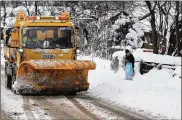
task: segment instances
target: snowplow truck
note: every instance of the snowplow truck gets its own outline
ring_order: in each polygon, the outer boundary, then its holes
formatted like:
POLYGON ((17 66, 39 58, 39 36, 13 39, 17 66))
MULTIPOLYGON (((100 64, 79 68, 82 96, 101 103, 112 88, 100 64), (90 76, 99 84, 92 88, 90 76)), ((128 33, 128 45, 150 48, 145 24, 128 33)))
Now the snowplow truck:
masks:
POLYGON ((50 93, 55 92, 66 92, 74 94, 81 91, 87 91, 89 87, 88 76, 88 71, 96 69, 96 65, 94 62, 87 60, 77 60, 77 32, 73 23, 71 20, 69 12, 64 12, 58 16, 27 16, 25 12, 19 12, 16 17, 16 22, 13 27, 7 35, 7 32, 4 36, 5 42, 4 50, 5 64, 5 83, 6 87, 11 89, 15 92, 19 94, 39 93, 46 92, 50 93))

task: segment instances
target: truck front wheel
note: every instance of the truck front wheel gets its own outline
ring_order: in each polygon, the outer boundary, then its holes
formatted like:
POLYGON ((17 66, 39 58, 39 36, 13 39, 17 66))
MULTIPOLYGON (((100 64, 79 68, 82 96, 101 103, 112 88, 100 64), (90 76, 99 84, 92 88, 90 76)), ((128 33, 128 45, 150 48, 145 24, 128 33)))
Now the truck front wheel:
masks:
POLYGON ((12 77, 9 75, 5 75, 5 86, 9 89, 11 89, 12 85, 12 77))
MULTIPOLYGON (((6 88, 11 89, 12 85, 12 76, 11 75, 7 75, 5 71, 5 87, 8 87, 6 88)), ((5 66, 5 70, 6 72, 6 68, 5 66)))

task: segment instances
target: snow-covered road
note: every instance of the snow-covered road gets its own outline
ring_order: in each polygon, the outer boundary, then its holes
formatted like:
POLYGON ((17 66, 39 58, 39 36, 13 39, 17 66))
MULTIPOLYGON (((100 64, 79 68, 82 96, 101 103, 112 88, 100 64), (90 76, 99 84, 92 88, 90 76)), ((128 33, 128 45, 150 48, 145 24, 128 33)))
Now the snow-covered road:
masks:
POLYGON ((61 95, 55 96, 22 96, 13 94, 10 90, 7 90, 4 86, 0 86, 2 87, 2 92, 4 92, 2 95, 3 97, 1 101, 2 107, 2 109, 6 118, 23 120, 28 119, 32 120, 33 119, 37 119, 37 120, 42 118, 47 120, 56 119, 118 119, 120 120, 131 119, 142 118, 147 119, 149 118, 135 113, 131 113, 124 109, 118 108, 98 99, 93 99, 95 98, 91 97, 86 93, 81 93, 76 96, 65 96, 61 95))
POLYGON ((149 118, 136 113, 132 113, 125 109, 119 108, 105 101, 100 100, 92 97, 86 92, 78 93, 78 95, 76 96, 59 95, 55 96, 26 96, 16 95, 14 94, 9 90, 4 87, 4 83, 2 81, 1 86, 1 95, 2 97, 1 102, 3 115, 2 118, 15 119, 23 120, 28 119, 32 120, 33 119, 42 119, 42 118, 47 120, 56 119, 117 119, 122 120, 129 119, 133 119, 140 118, 147 119, 149 118))
POLYGON ((78 95, 76 96, 61 95, 51 96, 50 95, 46 96, 47 95, 41 96, 23 96, 14 94, 11 90, 5 88, 4 81, 5 76, 4 71, 4 63, 3 52, 1 55, 1 110, 1 119, 31 120, 38 119, 36 120, 43 119, 47 120, 56 119, 95 119, 117 119, 121 120, 130 119, 154 119, 134 112, 131 112, 126 109, 119 107, 118 107, 113 103, 109 103, 109 101, 96 98, 92 96, 92 94, 85 92, 78 93, 78 95))

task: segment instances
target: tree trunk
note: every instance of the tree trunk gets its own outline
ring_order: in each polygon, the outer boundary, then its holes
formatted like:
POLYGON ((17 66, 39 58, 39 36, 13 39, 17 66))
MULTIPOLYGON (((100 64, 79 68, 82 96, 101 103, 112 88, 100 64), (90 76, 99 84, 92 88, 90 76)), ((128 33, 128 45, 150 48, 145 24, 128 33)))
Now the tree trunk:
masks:
POLYGON ((4 27, 6 24, 6 15, 7 17, 6 9, 6 5, 5 1, 2 1, 2 3, 4 10, 3 23, 4 27))
POLYGON ((158 41, 156 28, 155 21, 155 16, 154 11, 152 11, 151 18, 151 24, 153 35, 153 42, 154 46, 153 50, 155 54, 158 54, 157 39, 158 41))
POLYGON ((122 2, 123 11, 125 11, 125 1, 122 2))
POLYGON ((179 32, 179 26, 178 22, 179 14, 179 1, 176 1, 176 12, 175 19, 176 33, 176 44, 177 52, 177 56, 180 56, 179 52, 180 54, 180 48, 179 44, 180 46, 179 32))
POLYGON ((151 8, 151 4, 150 1, 145 1, 148 7, 151 14, 151 26, 153 34, 153 52, 156 54, 158 54, 158 50, 157 41, 158 40, 157 35, 156 27, 155 20, 155 14, 154 10, 156 5, 156 2, 153 8, 151 8))
POLYGON ((27 13, 28 13, 28 16, 30 16, 30 12, 28 7, 29 5, 28 6, 28 1, 25 1, 27 13))
POLYGON ((35 2, 35 15, 37 16, 38 15, 37 2, 36 0, 35 2))

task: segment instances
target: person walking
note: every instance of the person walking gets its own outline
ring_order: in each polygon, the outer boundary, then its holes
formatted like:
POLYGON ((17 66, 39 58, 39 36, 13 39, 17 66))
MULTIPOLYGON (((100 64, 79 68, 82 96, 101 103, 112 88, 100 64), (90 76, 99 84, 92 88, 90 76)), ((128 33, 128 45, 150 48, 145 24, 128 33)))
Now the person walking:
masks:
POLYGON ((134 69, 135 59, 132 53, 127 49, 125 51, 125 65, 126 79, 128 80, 132 80, 134 75, 134 69))

